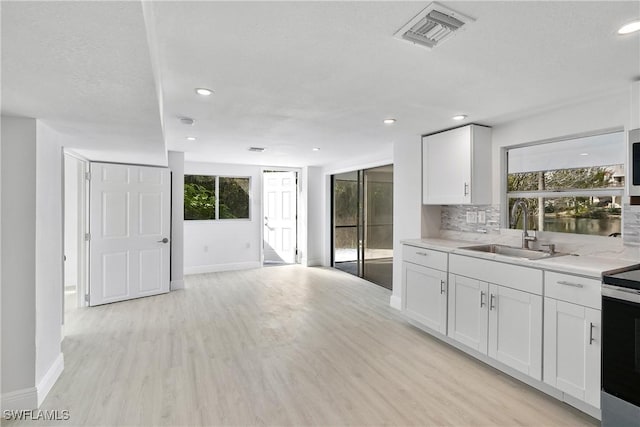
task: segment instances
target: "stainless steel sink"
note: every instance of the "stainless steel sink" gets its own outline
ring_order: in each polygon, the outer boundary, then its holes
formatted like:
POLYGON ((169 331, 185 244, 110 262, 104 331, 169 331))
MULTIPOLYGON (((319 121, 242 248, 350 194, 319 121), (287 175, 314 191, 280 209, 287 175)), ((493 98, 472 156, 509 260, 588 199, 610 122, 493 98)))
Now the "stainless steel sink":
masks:
POLYGON ((557 252, 551 253, 538 250, 518 248, 499 244, 487 244, 483 245, 461 247, 460 249, 470 250, 480 252, 496 254, 517 258, 521 258, 531 260, 536 260, 546 258, 568 255, 569 254, 557 252))

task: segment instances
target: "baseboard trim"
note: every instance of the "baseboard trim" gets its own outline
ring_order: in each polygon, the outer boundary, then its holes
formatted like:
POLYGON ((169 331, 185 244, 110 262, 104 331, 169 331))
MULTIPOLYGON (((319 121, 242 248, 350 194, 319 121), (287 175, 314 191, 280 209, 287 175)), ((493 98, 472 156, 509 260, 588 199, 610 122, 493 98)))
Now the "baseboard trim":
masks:
POLYGON ((1 401, 2 410, 30 410, 37 409, 38 405, 38 399, 36 387, 30 387, 2 394, 1 401))
POLYGON ((400 296, 395 295, 391 295, 390 300, 390 306, 395 309, 400 310, 402 309, 402 304, 400 296))
POLYGON ((308 267, 323 266, 322 259, 323 258, 317 258, 313 259, 307 259, 305 263, 306 266, 308 267))
POLYGON ((49 369, 45 374, 37 386, 37 406, 40 407, 40 406, 63 371, 64 369, 64 360, 63 353, 59 353, 58 357, 56 359, 49 369))
POLYGON ((174 280, 170 282, 170 290, 172 291, 182 289, 186 288, 185 287, 184 280, 174 280))
POLYGON ((185 267, 185 274, 199 274, 217 272, 239 270, 258 268, 262 267, 262 263, 256 261, 254 262, 243 262, 239 263, 219 264, 199 266, 185 267))

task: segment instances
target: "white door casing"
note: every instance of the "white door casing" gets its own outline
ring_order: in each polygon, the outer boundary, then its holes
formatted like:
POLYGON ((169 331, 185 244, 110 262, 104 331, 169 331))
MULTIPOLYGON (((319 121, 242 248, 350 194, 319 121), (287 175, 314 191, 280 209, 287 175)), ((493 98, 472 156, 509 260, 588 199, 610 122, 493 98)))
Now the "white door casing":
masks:
POLYGON ((263 175, 264 237, 264 262, 296 263, 297 229, 297 173, 293 171, 265 171, 263 175))
POLYGON ((165 168, 118 164, 90 163, 90 184, 89 231, 90 235, 89 248, 90 305, 92 306, 169 292, 170 280, 170 194, 170 171, 165 168))

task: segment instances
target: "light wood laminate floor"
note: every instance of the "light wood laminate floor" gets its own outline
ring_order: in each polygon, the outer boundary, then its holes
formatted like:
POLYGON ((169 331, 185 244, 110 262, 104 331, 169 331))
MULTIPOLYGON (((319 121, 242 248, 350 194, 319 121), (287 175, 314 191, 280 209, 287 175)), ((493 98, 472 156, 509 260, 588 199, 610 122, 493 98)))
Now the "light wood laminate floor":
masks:
MULTIPOLYGON (((74 311, 68 318, 64 343, 65 370, 40 409, 69 409, 71 419, 64 424, 83 425, 386 425, 521 426, 598 425, 597 421, 471 358, 408 324, 389 304, 389 291, 334 269, 284 266, 242 271, 188 276, 185 289, 164 295, 74 311)), ((5 425, 63 425, 43 421, 28 423, 9 422, 5 425)))

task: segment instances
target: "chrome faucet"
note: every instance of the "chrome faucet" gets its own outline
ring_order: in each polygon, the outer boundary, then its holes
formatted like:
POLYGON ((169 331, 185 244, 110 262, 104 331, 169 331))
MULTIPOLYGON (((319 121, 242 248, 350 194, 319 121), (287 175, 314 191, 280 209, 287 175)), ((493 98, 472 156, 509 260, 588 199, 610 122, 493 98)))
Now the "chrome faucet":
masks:
POLYGON ((526 202, 522 199, 517 199, 514 204, 512 208, 511 215, 511 222, 515 229, 516 225, 516 216, 517 208, 520 207, 522 211, 523 215, 523 223, 522 246, 523 249, 529 249, 529 241, 536 241, 535 230, 533 236, 529 236, 527 229, 528 221, 528 210, 526 202))

